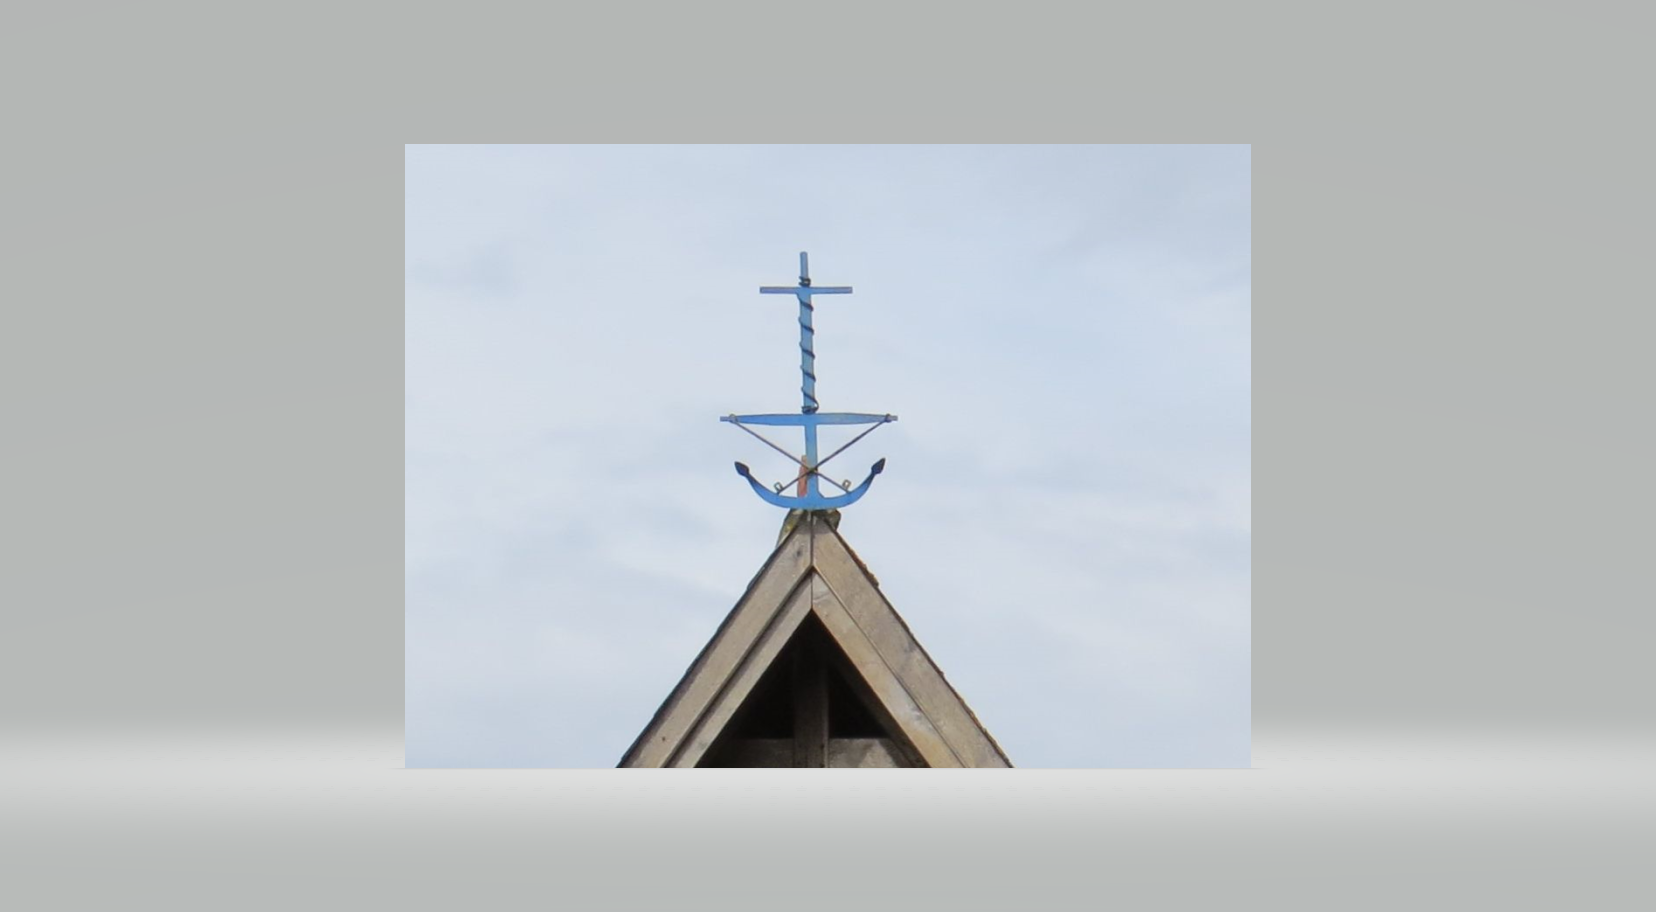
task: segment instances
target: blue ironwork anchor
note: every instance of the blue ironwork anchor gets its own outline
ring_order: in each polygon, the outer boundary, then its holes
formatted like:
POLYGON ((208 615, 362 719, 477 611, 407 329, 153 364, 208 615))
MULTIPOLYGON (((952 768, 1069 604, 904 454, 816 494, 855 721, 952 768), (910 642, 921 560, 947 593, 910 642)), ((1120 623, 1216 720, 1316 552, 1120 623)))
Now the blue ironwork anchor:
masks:
POLYGON ((816 396, 816 385, 812 296, 822 294, 852 294, 850 286, 813 287, 808 271, 808 255, 802 251, 798 286, 761 286, 761 294, 794 294, 799 302, 802 407, 800 415, 778 414, 727 415, 719 420, 735 425, 799 464, 799 472, 793 481, 796 488, 794 496, 783 495, 787 485, 779 483, 769 490, 755 479, 746 464, 735 462, 736 470, 764 501, 780 507, 803 510, 830 510, 850 505, 866 494, 876 476, 884 470, 884 458, 874 463, 867 477, 854 488, 821 473, 821 467, 880 426, 896 420, 896 415, 859 413, 820 413, 816 396), (818 428, 824 425, 871 425, 850 441, 822 459, 818 460, 818 428), (796 426, 804 429, 805 455, 797 456, 752 430, 751 426, 796 426), (822 478, 845 493, 833 496, 823 495, 818 484, 822 478))

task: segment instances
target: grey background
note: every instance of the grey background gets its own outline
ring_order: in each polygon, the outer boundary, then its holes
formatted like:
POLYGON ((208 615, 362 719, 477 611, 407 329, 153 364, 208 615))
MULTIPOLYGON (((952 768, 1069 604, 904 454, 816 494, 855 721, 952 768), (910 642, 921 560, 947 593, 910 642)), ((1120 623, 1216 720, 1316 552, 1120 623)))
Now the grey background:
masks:
MULTIPOLYGON (((729 849, 751 848, 769 886, 833 848, 894 896, 1094 908, 1099 897, 1171 902, 1248 896, 1373 908, 1424 895, 1460 903, 1642 905, 1632 861, 1652 809, 1648 781, 1627 773, 1597 798, 1580 793, 1648 734, 1650 480, 1647 133, 1635 88, 1649 82, 1635 23, 1620 13, 1505 11, 1498 19, 1439 5, 1429 21, 1397 10, 1282 20, 1176 10, 1115 21, 1107 33, 1048 22, 884 17, 861 67, 798 69, 804 88, 752 75, 780 65, 781 45, 758 41, 752 57, 687 44, 681 20, 654 30, 582 13, 578 28, 521 28, 429 18, 192 22, 205 41, 176 42, 183 20, 136 10, 89 23, 25 11, 8 31, 13 124, 4 177, 6 462, 0 689, 8 767, 64 778, 7 776, 3 838, 29 875, 6 882, 40 908, 96 906, 92 894, 256 903, 245 884, 281 865, 271 904, 314 890, 346 900, 554 897, 587 907, 718 894, 729 849), (916 135, 916 111, 952 137, 1087 138, 1211 133, 1255 143, 1255 771, 1049 774, 935 784, 615 786, 613 773, 449 774, 393 771, 400 705, 400 144, 438 132, 625 136, 630 122, 676 138, 722 121, 731 139, 753 124, 849 123, 891 139, 916 135), (1453 733, 1518 733, 1419 784, 1394 773, 1453 733), (892 84, 879 52, 921 36, 940 45, 924 83, 892 84), (252 755, 271 764, 214 786, 186 773, 252 755), (957 66, 949 40, 991 40, 1001 53, 957 66), (528 58, 540 68, 521 94, 499 87, 528 58), (368 733, 374 751, 331 750, 337 732, 368 733), (42 747, 45 768, 23 765, 31 744, 64 745, 72 764, 42 747), (375 806, 341 800, 372 782, 383 791, 375 806), (1345 780, 1273 774, 1297 762, 1345 780), (171 731, 183 747, 157 755, 142 747, 171 731), (534 801, 512 775, 545 776, 534 801), (1558 758, 1538 747, 1585 746, 1558 758)), ((860 26, 830 17, 812 34, 828 40, 860 26)))

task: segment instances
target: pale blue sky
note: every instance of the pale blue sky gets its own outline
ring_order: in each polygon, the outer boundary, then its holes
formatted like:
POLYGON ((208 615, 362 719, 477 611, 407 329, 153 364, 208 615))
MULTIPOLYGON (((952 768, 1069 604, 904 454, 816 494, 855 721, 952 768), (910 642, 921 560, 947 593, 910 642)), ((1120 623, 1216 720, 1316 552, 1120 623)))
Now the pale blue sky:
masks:
POLYGON ((1250 158, 1247 146, 1004 147, 514 147, 409 147, 407 154, 407 753, 410 766, 613 766, 731 607, 772 548, 783 512, 759 501, 730 467, 739 458, 765 479, 782 477, 781 461, 718 415, 799 408, 796 308, 791 297, 758 295, 759 284, 791 284, 803 249, 819 284, 852 284, 855 295, 817 299, 818 394, 824 409, 900 415, 833 463, 856 480, 882 455, 889 465, 866 499, 846 510, 841 530, 954 685, 1019 766, 1238 766, 1248 764, 1250 529, 1250 158))

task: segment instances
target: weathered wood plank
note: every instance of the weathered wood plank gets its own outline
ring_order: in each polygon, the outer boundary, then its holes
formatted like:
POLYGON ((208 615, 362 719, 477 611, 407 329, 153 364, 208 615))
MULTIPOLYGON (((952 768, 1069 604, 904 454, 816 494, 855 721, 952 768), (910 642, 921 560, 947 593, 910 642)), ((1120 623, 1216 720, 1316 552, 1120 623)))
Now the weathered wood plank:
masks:
POLYGON ((827 755, 827 766, 831 768, 897 768, 911 766, 889 738, 834 738, 828 742, 827 755))
POLYGON ((896 765, 907 767, 923 767, 927 765, 921 755, 908 741, 901 728, 886 710, 865 679, 841 649, 834 648, 826 652, 831 673, 839 676, 870 715, 874 717, 879 728, 886 733, 903 760, 896 765))
POLYGON ((811 525, 801 525, 779 546, 732 611, 620 763, 624 767, 657 767, 664 766, 708 708, 763 631, 783 608, 785 599, 807 573, 811 558, 811 525))
MULTIPOLYGON (((959 764, 971 767, 1010 767, 1010 763, 913 636, 899 616, 867 576, 856 558, 835 532, 819 527, 812 540, 812 564, 822 582, 921 711, 942 737, 959 764)), ((813 611, 822 600, 813 590, 813 611)))
POLYGON ((798 644, 794 657, 793 678, 794 734, 794 766, 804 768, 821 768, 827 766, 827 745, 829 732, 827 670, 816 636, 808 642, 798 644))
POLYGON ((822 622, 887 714, 929 767, 958 767, 964 764, 922 709, 825 581, 813 574, 812 611, 822 622))
POLYGON ((760 634, 750 650, 727 678, 723 687, 677 750, 670 755, 665 765, 688 768, 696 765, 712 745, 809 613, 813 588, 810 579, 815 574, 809 574, 797 584, 781 610, 760 634))
POLYGON ((791 739, 741 739, 731 744, 729 761, 733 766, 760 768, 790 768, 793 764, 793 748, 791 739))

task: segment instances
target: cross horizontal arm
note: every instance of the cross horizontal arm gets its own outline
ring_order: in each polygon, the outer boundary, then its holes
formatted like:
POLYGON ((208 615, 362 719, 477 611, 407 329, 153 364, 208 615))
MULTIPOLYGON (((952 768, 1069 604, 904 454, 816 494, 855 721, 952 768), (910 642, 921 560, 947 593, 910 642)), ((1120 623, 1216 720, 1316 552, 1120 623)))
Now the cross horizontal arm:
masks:
POLYGON ((728 423, 778 426, 801 426, 878 424, 896 421, 898 416, 887 414, 844 413, 820 413, 798 414, 783 413, 776 414, 732 415, 720 417, 720 421, 728 423))
POLYGON ((761 286, 759 292, 765 294, 798 294, 802 293, 810 295, 819 294, 850 294, 854 292, 851 286, 761 286))

